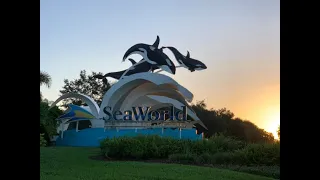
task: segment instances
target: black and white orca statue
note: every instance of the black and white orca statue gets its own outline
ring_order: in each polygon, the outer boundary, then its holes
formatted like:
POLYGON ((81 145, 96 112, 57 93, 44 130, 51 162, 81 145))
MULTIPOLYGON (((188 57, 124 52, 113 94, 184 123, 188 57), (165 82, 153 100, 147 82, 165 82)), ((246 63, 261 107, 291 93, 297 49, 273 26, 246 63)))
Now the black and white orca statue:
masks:
POLYGON ((144 62, 148 62, 148 63, 157 67, 169 73, 174 74, 175 74, 176 70, 176 68, 174 64, 170 59, 162 50, 158 48, 160 41, 160 39, 158 35, 157 38, 155 42, 151 45, 140 43, 133 46, 127 50, 123 57, 123 62, 129 56, 133 54, 138 54, 142 56, 144 60, 144 62))
MULTIPOLYGON (((136 66, 132 67, 128 70, 128 69, 116 72, 111 72, 104 75, 95 75, 94 77, 99 79, 103 79, 103 80, 108 77, 110 77, 119 80, 123 75, 126 76, 127 76, 138 73, 151 71, 153 69, 153 65, 152 65, 147 62, 143 62, 139 64, 134 60, 129 58, 128 60, 134 65, 134 64, 138 64, 136 66)), ((154 68, 156 68, 155 66, 154 68)))
POLYGON ((161 48, 166 48, 170 50, 174 55, 176 59, 181 66, 186 68, 190 70, 191 72, 207 69, 207 66, 205 64, 198 60, 191 58, 190 55, 189 51, 188 51, 186 56, 182 55, 176 48, 168 46, 169 47, 163 47, 161 48))
MULTIPOLYGON (((150 68, 150 71, 153 72, 155 72, 153 71, 159 69, 159 67, 155 64, 150 64, 146 61, 144 62, 140 63, 145 65, 148 64, 149 64, 150 68)), ((130 58, 128 60, 133 64, 131 65, 135 65, 137 62, 134 60, 130 58)), ((141 61, 144 59, 140 60, 141 61)))

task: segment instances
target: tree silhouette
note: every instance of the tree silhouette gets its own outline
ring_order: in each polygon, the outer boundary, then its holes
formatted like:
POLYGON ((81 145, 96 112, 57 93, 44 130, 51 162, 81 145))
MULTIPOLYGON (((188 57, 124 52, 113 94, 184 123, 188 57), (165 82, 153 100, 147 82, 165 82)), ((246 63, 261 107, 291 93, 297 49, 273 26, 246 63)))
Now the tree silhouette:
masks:
POLYGON ((200 126, 196 126, 199 132, 204 132, 204 137, 208 138, 217 134, 223 134, 227 136, 231 136, 244 141, 249 142, 274 142, 274 136, 270 133, 258 127, 250 121, 243 120, 239 118, 234 118, 234 113, 233 113, 225 108, 220 109, 216 110, 212 109, 206 109, 207 105, 204 101, 200 101, 192 106, 197 115, 208 129, 206 130, 200 126))
MULTIPOLYGON (((52 79, 51 81, 51 76, 47 73, 43 71, 40 71, 40 86, 45 85, 49 88, 51 85, 52 79)), ((42 99, 42 94, 40 90, 40 103, 42 99)))
MULTIPOLYGON (((94 76, 99 75, 103 75, 103 73, 99 72, 100 73, 92 72, 91 75, 87 75, 85 70, 81 70, 83 71, 80 71, 80 78, 72 81, 70 81, 67 79, 64 80, 64 84, 63 89, 59 91, 62 94, 71 93, 71 92, 84 94, 89 96, 93 98, 98 104, 100 106, 103 96, 111 86, 111 84, 108 80, 104 79, 103 80, 95 78, 94 77, 94 76)), ((72 103, 72 104, 81 106, 82 105, 86 105, 84 102, 79 99, 71 98, 69 99, 63 100, 63 106, 65 106, 68 104, 72 103)))
POLYGON ((280 138, 280 126, 279 124, 277 132, 279 140, 280 138))

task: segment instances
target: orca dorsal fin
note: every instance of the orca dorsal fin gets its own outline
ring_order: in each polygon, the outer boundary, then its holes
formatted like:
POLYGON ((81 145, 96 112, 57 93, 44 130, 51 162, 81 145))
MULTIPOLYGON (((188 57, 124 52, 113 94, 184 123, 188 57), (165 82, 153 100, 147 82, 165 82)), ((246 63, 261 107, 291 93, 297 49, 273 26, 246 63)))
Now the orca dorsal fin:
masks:
POLYGON ((160 39, 158 35, 157 36, 156 41, 154 42, 152 46, 157 49, 158 49, 160 41, 160 39))
POLYGON ((190 58, 190 54, 188 50, 187 53, 186 58, 190 58))

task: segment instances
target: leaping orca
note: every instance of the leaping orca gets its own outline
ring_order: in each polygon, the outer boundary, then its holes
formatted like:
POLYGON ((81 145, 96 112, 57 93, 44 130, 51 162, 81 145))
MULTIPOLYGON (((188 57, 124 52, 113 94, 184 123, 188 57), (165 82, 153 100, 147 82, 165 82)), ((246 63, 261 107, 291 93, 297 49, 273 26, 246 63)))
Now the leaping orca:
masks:
MULTIPOLYGON (((141 63, 142 64, 149 64, 150 66, 150 71, 154 72, 152 71, 156 70, 160 68, 155 64, 153 65, 154 64, 150 64, 146 61, 141 63)), ((137 62, 134 60, 130 58, 128 60, 133 64, 131 65, 135 65, 137 62)), ((140 60, 141 61, 144 59, 140 60)))
POLYGON ((133 54, 138 54, 142 56, 144 60, 150 64, 155 65, 161 69, 168 72, 172 74, 175 74, 176 68, 174 64, 170 59, 162 50, 158 48, 160 40, 159 36, 157 36, 157 38, 153 45, 150 45, 142 43, 137 44, 133 46, 127 50, 123 57, 123 62, 129 56, 133 54))
MULTIPOLYGON (((147 72, 151 70, 152 70, 152 65, 146 62, 140 63, 128 70, 124 70, 116 72, 111 72, 104 75, 96 75, 93 77, 104 80, 107 77, 111 77, 115 79, 119 80, 126 71, 125 77, 126 76, 127 76, 138 73, 143 72, 147 72)), ((128 59, 130 60, 132 64, 136 64, 136 62, 132 59, 128 59)))
POLYGON ((196 70, 202 70, 207 69, 207 66, 205 64, 198 60, 191 58, 190 59, 190 55, 189 51, 187 51, 187 55, 185 56, 180 53, 176 48, 172 47, 161 47, 164 48, 168 48, 174 55, 179 64, 184 67, 188 69, 192 72, 196 70))

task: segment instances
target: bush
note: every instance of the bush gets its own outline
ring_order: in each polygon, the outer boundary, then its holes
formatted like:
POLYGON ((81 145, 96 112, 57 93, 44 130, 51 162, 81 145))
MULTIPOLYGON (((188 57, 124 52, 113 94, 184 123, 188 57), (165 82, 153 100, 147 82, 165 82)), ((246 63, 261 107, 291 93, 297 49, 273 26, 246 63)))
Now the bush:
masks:
POLYGON ((170 162, 177 163, 181 163, 196 164, 201 163, 197 160, 199 160, 197 156, 197 155, 189 153, 186 153, 182 154, 175 154, 169 155, 168 159, 170 162))
POLYGON ((44 137, 44 134, 40 134, 40 147, 43 147, 47 145, 47 142, 44 137))
POLYGON ((165 159, 172 162, 189 163, 201 164, 224 165, 228 164, 233 165, 263 165, 267 166, 274 165, 280 165, 280 143, 268 144, 246 144, 240 141, 228 137, 220 136, 216 136, 206 140, 191 141, 191 140, 174 139, 166 137, 161 138, 160 136, 137 136, 135 137, 121 137, 103 140, 100 145, 102 152, 106 157, 118 159, 122 159, 126 158, 133 159, 165 159))
POLYGON ((215 144, 218 152, 227 152, 236 150, 244 148, 246 145, 246 143, 242 141, 234 139, 230 137, 227 137, 223 135, 215 135, 209 139, 209 141, 215 144))
POLYGON ((40 134, 42 134, 42 136, 46 142, 50 142, 50 137, 45 126, 42 124, 40 124, 40 134))
POLYGON ((275 143, 271 144, 250 144, 245 147, 245 148, 238 150, 235 151, 233 156, 233 160, 235 164, 244 165, 249 165, 247 166, 254 165, 268 165, 266 166, 273 165, 280 165, 280 143, 275 143))
POLYGON ((190 147, 189 142, 180 140, 176 140, 169 138, 162 138, 159 136, 137 136, 135 137, 128 137, 108 138, 101 142, 100 145, 103 154, 108 157, 120 159, 126 158, 143 159, 151 159, 149 158, 161 159, 168 158, 169 154, 178 153, 190 147))
POLYGON ((208 153, 204 153, 200 155, 199 154, 197 161, 201 164, 207 165, 212 164, 213 160, 213 158, 212 154, 208 153))
POLYGON ((57 134, 57 123, 56 118, 63 114, 63 111, 61 110, 56 106, 49 110, 49 107, 48 102, 40 102, 40 133, 45 133, 45 137, 49 143, 50 141, 50 137, 51 137, 57 134))
POLYGON ((120 137, 103 140, 100 145, 103 155, 110 158, 121 159, 149 159, 164 160, 175 163, 205 165, 209 165, 217 167, 221 167, 233 170, 275 178, 280 178, 280 142, 269 144, 247 144, 238 140, 223 136, 215 136, 207 140, 199 140, 195 141, 169 138, 170 137, 150 136, 144 136, 140 135, 135 137, 120 137))
POLYGON ((233 156, 234 156, 232 152, 219 152, 217 153, 212 155, 211 160, 211 164, 233 164, 233 156))

